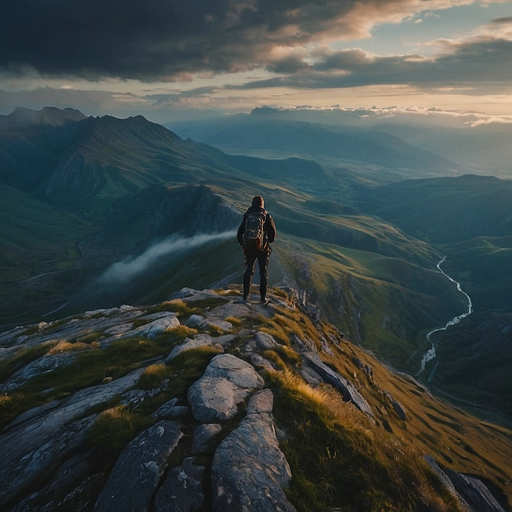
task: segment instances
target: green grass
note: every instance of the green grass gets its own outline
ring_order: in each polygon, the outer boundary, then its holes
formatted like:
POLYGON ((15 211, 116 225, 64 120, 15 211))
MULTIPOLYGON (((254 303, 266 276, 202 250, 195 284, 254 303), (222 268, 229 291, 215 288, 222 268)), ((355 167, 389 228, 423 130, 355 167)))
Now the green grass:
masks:
MULTIPOLYGON (((104 349, 95 344, 88 350, 76 354, 72 363, 49 372, 38 375, 28 381, 11 396, 6 398, 0 403, 1 421, 0 426, 6 425, 21 413, 31 408, 56 399, 64 398, 70 394, 84 388, 100 384, 106 378, 117 379, 144 365, 144 361, 160 356, 165 357, 171 350, 175 342, 183 339, 184 333, 179 329, 150 340, 138 338, 128 338, 119 340, 104 349)), ((29 349, 26 354, 22 352, 14 357, 11 362, 5 361, 3 370, 5 378, 21 365, 42 355, 50 350, 48 346, 43 349, 29 349)))
POLYGON ((389 437, 384 431, 374 428, 332 391, 315 390, 286 373, 276 372, 271 378, 275 395, 275 405, 274 412, 278 426, 286 432, 286 439, 281 445, 292 470, 293 478, 287 495, 299 512, 323 512, 334 508, 346 511, 383 511, 406 512, 418 510, 427 505, 434 511, 452 512, 458 510, 454 500, 441 485, 419 453, 389 437))
POLYGON ((102 451, 104 455, 115 457, 140 432, 151 425, 151 420, 141 415, 129 410, 127 406, 117 406, 101 412, 87 433, 88 441, 92 447, 96 448, 102 451))
POLYGON ((448 320, 463 312, 466 307, 463 298, 456 290, 435 268, 437 260, 433 259, 430 269, 399 258, 390 258, 378 254, 316 242, 307 242, 295 240, 283 242, 277 251, 280 262, 295 279, 300 289, 309 292, 308 302, 319 304, 327 319, 346 334, 347 338, 372 350, 395 366, 415 370, 420 361, 410 360, 411 355, 425 345, 424 333, 438 326, 444 326, 448 320))

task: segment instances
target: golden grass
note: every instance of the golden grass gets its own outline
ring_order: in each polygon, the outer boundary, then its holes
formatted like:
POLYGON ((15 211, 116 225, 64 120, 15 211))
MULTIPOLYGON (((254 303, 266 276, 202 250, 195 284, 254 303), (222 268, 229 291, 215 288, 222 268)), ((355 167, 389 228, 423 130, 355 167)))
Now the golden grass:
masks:
POLYGON ((118 452, 140 432, 150 424, 149 420, 135 414, 129 410, 127 406, 121 405, 106 410, 100 413, 88 432, 88 440, 95 446, 109 452, 118 452))
POLYGON ((290 391, 293 391, 320 407, 325 409, 325 413, 332 417, 330 418, 341 423, 346 427, 361 428, 369 428, 369 423, 367 418, 358 411, 352 404, 345 402, 340 394, 335 389, 330 386, 325 386, 313 387, 296 374, 286 369, 284 371, 276 372, 275 376, 281 383, 284 388, 290 391))
POLYGON ((512 503, 512 433, 510 429, 484 421, 457 407, 433 395, 412 377, 392 371, 360 347, 345 343, 346 348, 364 364, 368 364, 372 369, 373 378, 369 380, 351 358, 339 356, 326 358, 341 374, 356 373, 356 379, 351 379, 363 394, 372 408, 378 421, 387 422, 395 437, 401 440, 403 447, 413 447, 420 454, 433 456, 440 466, 461 472, 477 475, 489 480, 502 489, 508 500, 512 503), (406 421, 401 420, 394 411, 389 401, 388 394, 401 405, 406 412, 406 421))
POLYGON ((97 340, 91 343, 79 342, 81 341, 74 342, 70 342, 66 340, 60 340, 56 345, 49 350, 48 355, 52 355, 65 352, 80 351, 89 349, 94 348, 98 348, 102 345, 97 340))

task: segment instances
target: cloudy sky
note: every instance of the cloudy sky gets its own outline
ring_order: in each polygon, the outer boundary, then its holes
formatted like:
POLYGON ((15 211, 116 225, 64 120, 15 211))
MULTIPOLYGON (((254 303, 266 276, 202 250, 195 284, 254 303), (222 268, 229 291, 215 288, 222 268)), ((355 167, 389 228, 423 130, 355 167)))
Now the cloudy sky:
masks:
POLYGON ((8 114, 17 106, 39 109, 46 105, 77 108, 87 115, 111 114, 120 117, 141 114, 158 123, 211 112, 245 112, 262 105, 278 107, 405 108, 439 109, 449 111, 476 111, 493 118, 512 119, 512 1, 426 0, 6 0, 0 19, 0 114, 8 114))

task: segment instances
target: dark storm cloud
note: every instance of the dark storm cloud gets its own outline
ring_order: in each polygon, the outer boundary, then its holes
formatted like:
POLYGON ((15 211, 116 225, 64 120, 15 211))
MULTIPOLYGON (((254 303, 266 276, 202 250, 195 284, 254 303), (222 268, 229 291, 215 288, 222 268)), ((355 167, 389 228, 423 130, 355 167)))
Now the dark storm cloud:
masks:
MULTIPOLYGON (((0 73, 11 75, 33 74, 34 69, 44 77, 81 78, 100 80, 104 78, 140 79, 144 81, 188 79, 195 75, 210 77, 216 74, 261 69, 281 75, 269 80, 245 84, 245 88, 280 86, 311 88, 351 87, 372 84, 416 84, 424 86, 474 84, 496 81, 500 83, 512 80, 511 37, 500 39, 499 32, 512 25, 512 16, 493 20, 491 35, 462 42, 446 42, 443 55, 428 59, 417 56, 374 57, 360 50, 330 52, 321 45, 308 56, 307 44, 365 36, 373 24, 392 20, 396 21, 411 13, 425 10, 425 2, 420 0, 11 0, 0 16, 0 73)), ((429 8, 447 8, 453 0, 430 0, 429 8)))
POLYGON ((213 73, 232 72, 262 66, 275 45, 295 46, 309 41, 325 31, 334 29, 354 1, 324 0, 320 2, 309 0, 43 0, 11 0, 0 16, 0 66, 12 73, 32 68, 46 76, 76 76, 94 79, 105 77, 135 78, 142 79, 170 78, 185 74, 208 71, 213 73))

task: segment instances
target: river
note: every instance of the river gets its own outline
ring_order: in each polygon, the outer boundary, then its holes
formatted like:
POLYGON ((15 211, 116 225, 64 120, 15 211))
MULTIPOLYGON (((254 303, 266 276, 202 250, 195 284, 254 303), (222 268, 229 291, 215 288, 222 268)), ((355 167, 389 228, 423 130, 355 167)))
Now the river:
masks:
MULTIPOLYGON (((418 375, 424 371, 427 363, 436 358, 436 354, 435 345, 431 338, 434 333, 447 330, 451 326, 458 324, 462 319, 470 315, 473 311, 473 305, 470 296, 462 289, 460 284, 444 272, 441 266, 446 259, 445 255, 437 265, 437 267, 443 276, 456 285, 458 291, 466 297, 468 302, 468 308, 467 312, 455 317, 446 323, 444 327, 435 329, 429 332, 426 336, 432 347, 426 352, 421 361, 420 365, 420 369, 416 375, 418 375)), ((431 381, 433 376, 433 371, 427 380, 431 381)))

